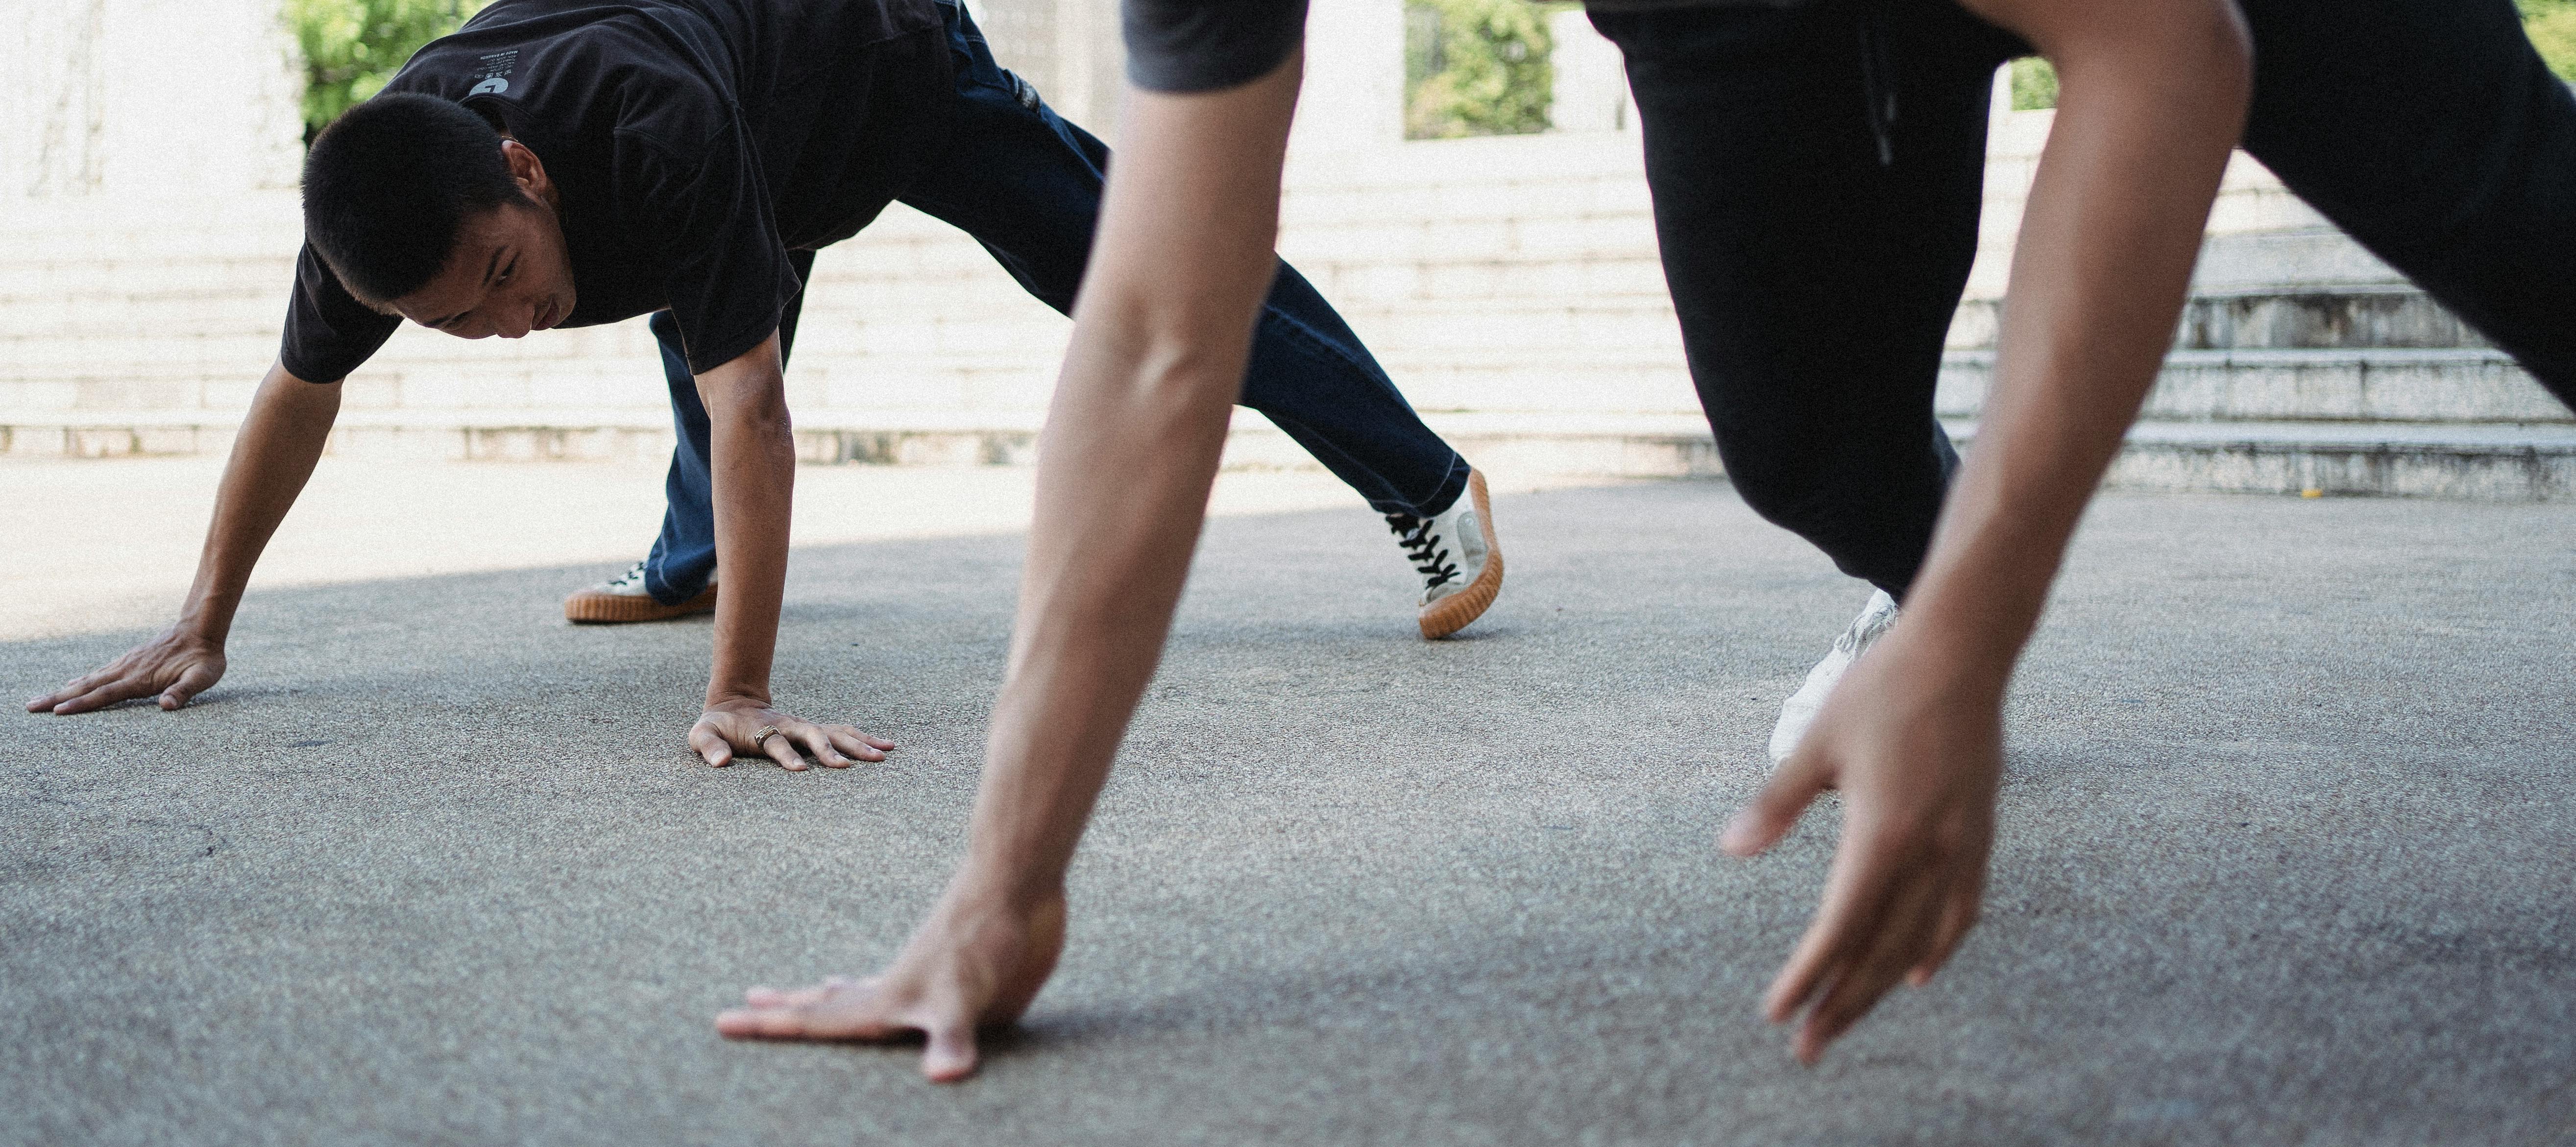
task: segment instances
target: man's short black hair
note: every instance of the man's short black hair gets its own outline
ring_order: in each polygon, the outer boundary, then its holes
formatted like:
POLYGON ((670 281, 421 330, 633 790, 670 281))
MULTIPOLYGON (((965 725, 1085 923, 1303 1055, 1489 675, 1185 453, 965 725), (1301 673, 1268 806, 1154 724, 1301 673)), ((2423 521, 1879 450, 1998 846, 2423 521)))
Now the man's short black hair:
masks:
POLYGON ((356 105, 317 135, 304 167, 303 202, 306 236, 352 294, 381 305, 421 289, 444 267, 466 219, 523 197, 500 151, 501 137, 489 123, 460 104, 427 95, 386 93, 356 105))

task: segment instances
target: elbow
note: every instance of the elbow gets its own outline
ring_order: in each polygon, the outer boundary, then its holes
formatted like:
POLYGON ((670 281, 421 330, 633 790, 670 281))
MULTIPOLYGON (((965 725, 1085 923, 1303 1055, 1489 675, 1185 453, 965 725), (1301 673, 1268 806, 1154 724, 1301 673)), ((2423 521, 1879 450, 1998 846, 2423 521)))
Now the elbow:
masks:
POLYGON ((711 428, 717 435, 746 435, 754 440, 793 439, 792 418, 781 385, 719 387, 711 386, 701 379, 700 397, 708 412, 711 428))
POLYGON ((763 406, 745 414, 741 421, 742 432, 771 450, 792 456, 795 452, 795 434, 791 415, 783 403, 763 406))

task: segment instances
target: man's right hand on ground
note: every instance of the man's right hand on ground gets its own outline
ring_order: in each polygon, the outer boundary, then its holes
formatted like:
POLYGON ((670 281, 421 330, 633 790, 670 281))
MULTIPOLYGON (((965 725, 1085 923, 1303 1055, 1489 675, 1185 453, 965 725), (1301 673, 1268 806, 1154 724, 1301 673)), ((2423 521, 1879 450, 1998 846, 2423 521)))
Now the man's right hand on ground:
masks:
POLYGON ((27 711, 69 715, 96 710, 128 700, 158 694, 157 703, 164 711, 175 711, 220 680, 226 669, 226 656, 220 644, 175 626, 96 671, 73 679, 52 693, 26 702, 27 711))
POLYGON ((26 702, 28 711, 70 715, 156 694, 161 709, 176 710, 219 681, 226 669, 224 646, 234 614, 259 555, 297 497, 328 442, 342 392, 338 382, 316 384, 293 376, 281 365, 272 365, 245 414, 220 485, 197 575, 172 627, 97 671, 72 680, 53 693, 26 702))
POLYGON ((755 987, 744 993, 746 1006, 719 1014, 716 1029, 727 1037, 823 1041, 891 1042, 919 1033, 927 1041, 921 1069, 932 1082, 956 1082, 971 1076, 979 1063, 978 1032, 1015 1022, 1042 989, 1061 952, 1065 931, 1065 901, 1060 888, 1024 907, 1009 897, 965 892, 972 880, 962 875, 886 971, 863 981, 834 976, 818 986, 792 991, 755 987))

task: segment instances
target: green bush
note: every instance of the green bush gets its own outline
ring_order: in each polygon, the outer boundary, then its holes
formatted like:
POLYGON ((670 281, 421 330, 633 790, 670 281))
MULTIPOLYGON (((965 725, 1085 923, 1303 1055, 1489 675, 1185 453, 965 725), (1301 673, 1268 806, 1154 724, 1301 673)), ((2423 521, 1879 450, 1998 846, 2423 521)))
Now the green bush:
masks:
POLYGON ((2058 81, 2052 65, 2043 58, 2033 56, 2014 60, 2011 65, 2011 98, 2013 111, 2055 108, 2058 95, 2058 81))
POLYGON ((1416 139, 1541 132, 1548 127, 1553 78, 1547 16, 1572 4, 1536 4, 1526 0, 1408 0, 1406 50, 1406 137, 1416 139))
POLYGON ((2576 0, 2519 0, 2526 30, 2553 72, 2564 80, 2576 82, 2576 0))
POLYGON ((302 105, 307 140, 352 105, 376 94, 412 54, 431 40, 450 32, 491 0, 286 0, 284 11, 302 52, 306 84, 302 105))

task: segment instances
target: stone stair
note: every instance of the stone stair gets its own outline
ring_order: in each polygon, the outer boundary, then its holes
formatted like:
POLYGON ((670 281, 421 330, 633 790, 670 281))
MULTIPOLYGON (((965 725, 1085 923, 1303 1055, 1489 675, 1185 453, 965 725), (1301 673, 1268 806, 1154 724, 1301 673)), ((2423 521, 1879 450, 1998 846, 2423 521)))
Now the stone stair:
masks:
MULTIPOLYGON (((2113 486, 2138 489, 2538 500, 2576 496, 2576 416, 2471 329, 2343 235, 2321 224, 2285 230, 2211 236, 2174 346, 2109 481, 2113 486)), ((1971 421, 1978 413, 1993 370, 1992 318, 1963 313, 1959 327, 1984 334, 1955 342, 1946 360, 1938 404, 1943 417, 1971 421)))
MULTIPOLYGON (((2476 333, 2300 201, 2258 163, 2240 153, 2225 177, 2173 348, 2107 484, 2127 489, 2325 495, 2422 496, 2521 501, 2576 497, 2576 416, 2476 333)), ((1998 112, 1992 127, 1982 254, 1954 327, 1936 403, 1961 438, 1970 438, 1988 385, 2013 236, 2054 112, 1998 112)))
MULTIPOLYGON (((1601 132, 1432 142, 1298 156, 1283 207, 1282 250, 1333 300, 1435 427, 1495 473, 1713 477, 1720 472, 1690 385, 1659 264, 1634 134, 1601 132)), ((2173 355, 2110 481, 2131 488, 2537 499, 2576 494, 2576 420, 2501 354, 2303 207, 2256 165, 2240 158, 2223 192, 2173 355)), ((86 455, 221 451, 274 346, 298 232, 293 192, 279 189, 203 204, 58 201, 0 215, 0 452, 86 455)), ((900 207, 819 262, 788 390, 810 462, 1026 462, 1070 324, 1020 292, 971 240, 900 207)), ((670 438, 658 362, 642 323, 475 344, 408 329, 349 383, 335 452, 462 458, 573 458, 666 452, 670 438)), ((2011 243, 2049 113, 1997 115, 1981 256, 1951 334, 1938 408, 1968 438, 1986 390, 2011 243)), ((1311 467, 1287 439, 1250 416, 1238 420, 1230 465, 1311 467)))

